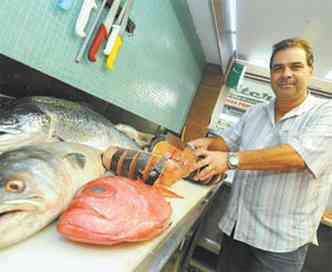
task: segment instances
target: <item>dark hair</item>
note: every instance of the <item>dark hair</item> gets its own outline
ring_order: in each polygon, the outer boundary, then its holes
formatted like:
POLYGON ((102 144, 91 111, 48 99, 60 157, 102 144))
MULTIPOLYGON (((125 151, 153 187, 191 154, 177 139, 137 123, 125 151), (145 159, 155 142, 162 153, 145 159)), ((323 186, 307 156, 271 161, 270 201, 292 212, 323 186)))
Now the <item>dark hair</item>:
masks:
POLYGON ((273 49, 272 54, 270 60, 270 69, 272 69, 272 65, 273 59, 275 55, 278 51, 284 50, 290 48, 301 48, 305 51, 307 63, 311 68, 313 65, 314 59, 313 52, 311 44, 307 41, 303 39, 297 38, 289 38, 291 39, 286 39, 279 42, 273 45, 273 49))

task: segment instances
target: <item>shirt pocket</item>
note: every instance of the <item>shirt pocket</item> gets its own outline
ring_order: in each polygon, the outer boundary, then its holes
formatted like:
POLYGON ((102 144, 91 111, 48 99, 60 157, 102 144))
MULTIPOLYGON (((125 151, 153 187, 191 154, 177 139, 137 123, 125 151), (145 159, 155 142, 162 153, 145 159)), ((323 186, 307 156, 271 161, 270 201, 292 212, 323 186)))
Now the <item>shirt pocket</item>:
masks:
POLYGON ((279 130, 278 130, 280 142, 281 144, 286 143, 288 143, 289 139, 293 137, 297 137, 298 131, 299 129, 296 120, 296 118, 293 118, 286 120, 279 125, 279 130))

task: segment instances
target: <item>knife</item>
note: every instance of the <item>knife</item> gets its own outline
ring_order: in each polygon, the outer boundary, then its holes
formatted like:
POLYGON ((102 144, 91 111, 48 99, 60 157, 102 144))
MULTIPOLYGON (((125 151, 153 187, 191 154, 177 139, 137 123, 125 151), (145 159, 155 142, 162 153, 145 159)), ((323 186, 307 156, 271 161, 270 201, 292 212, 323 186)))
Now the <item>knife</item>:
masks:
MULTIPOLYGON (((128 22, 126 28, 126 32, 131 33, 129 34, 133 34, 135 30, 136 26, 134 22, 129 17, 128 22)), ((109 8, 110 8, 113 2, 113 0, 108 0, 107 5, 105 5, 109 8)), ((117 13, 116 17, 121 13, 123 8, 122 8, 121 4, 120 6, 117 13)))
POLYGON ((97 9, 97 6, 95 0, 84 0, 84 1, 81 8, 80 13, 76 22, 75 29, 76 34, 80 37, 82 38, 86 37, 86 34, 84 30, 87 23, 89 19, 91 11, 94 9, 97 9))
POLYGON ((96 55, 100 47, 104 40, 106 40, 106 39, 109 34, 112 25, 116 15, 121 2, 121 0, 114 0, 109 12, 108 13, 103 23, 101 24, 89 50, 88 57, 88 58, 91 62, 95 62, 96 60, 96 55))
POLYGON ((75 62, 79 64, 82 59, 83 55, 88 45, 88 43, 93 33, 102 14, 102 12, 108 0, 103 0, 99 10, 98 11, 94 21, 89 31, 88 32, 87 37, 85 38, 83 43, 77 54, 76 59, 75 57, 75 62))
POLYGON ((129 17, 130 12, 132 8, 134 0, 128 0, 122 10, 117 20, 115 25, 113 25, 112 32, 107 42, 106 46, 104 50, 104 54, 108 55, 106 62, 106 66, 108 69, 112 69, 115 61, 117 57, 119 49, 122 47, 123 43, 123 38, 129 17))

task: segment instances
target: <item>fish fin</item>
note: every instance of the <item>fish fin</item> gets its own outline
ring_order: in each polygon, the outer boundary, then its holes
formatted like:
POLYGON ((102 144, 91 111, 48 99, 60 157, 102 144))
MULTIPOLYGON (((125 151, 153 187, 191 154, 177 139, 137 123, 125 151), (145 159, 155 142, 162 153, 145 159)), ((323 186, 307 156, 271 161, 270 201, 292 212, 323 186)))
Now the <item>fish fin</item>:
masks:
POLYGON ((120 131, 127 136, 132 139, 142 148, 147 147, 151 142, 154 136, 154 134, 142 132, 138 130, 131 126, 124 124, 120 123, 120 124, 115 125, 115 128, 120 131))
POLYGON ((78 166, 82 169, 85 167, 86 163, 86 156, 80 153, 69 153, 64 156, 65 160, 66 159, 71 163, 78 166))
POLYGON ((157 183, 153 185, 154 188, 161 193, 164 197, 173 198, 177 198, 184 199, 184 197, 170 190, 165 186, 164 186, 161 184, 157 183))

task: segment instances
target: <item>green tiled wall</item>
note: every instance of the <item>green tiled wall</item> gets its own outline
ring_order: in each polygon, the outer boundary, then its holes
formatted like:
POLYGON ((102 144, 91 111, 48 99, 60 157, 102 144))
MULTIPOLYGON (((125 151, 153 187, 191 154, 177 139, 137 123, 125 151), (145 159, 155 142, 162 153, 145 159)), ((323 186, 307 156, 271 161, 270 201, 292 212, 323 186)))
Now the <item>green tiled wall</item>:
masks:
MULTIPOLYGON (((136 30, 133 36, 126 36, 123 48, 121 50, 113 71, 106 70, 104 64, 105 60, 101 49, 96 63, 90 63, 85 56, 81 64, 75 63, 74 59, 82 43, 81 39, 75 35, 74 30, 75 23, 83 0, 75 0, 71 9, 67 11, 62 11, 56 7, 56 0, 0 0, 0 53, 34 68, 73 86, 128 110, 179 133, 182 128, 193 97, 198 86, 205 63, 205 59, 197 36, 194 29, 186 0, 136 0, 132 12, 131 17, 136 24, 136 30)), ((102 0, 95 0, 99 6, 102 0)), ((90 25, 93 20, 90 17, 90 25)))

